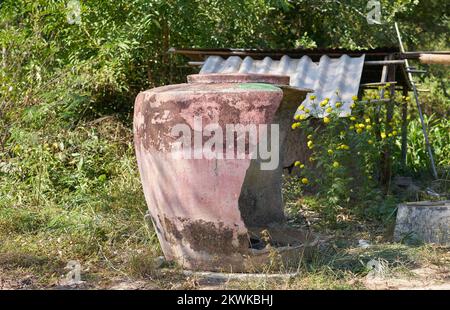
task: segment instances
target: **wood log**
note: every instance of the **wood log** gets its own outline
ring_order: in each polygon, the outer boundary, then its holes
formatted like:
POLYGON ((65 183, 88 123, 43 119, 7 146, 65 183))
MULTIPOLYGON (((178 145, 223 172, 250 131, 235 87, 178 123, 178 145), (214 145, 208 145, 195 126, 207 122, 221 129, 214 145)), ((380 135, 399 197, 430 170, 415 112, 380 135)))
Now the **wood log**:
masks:
POLYGON ((450 55, 440 54, 421 54, 419 58, 421 63, 426 64, 433 64, 450 65, 450 55))
POLYGON ((401 241, 410 239, 428 243, 433 243, 443 245, 450 245, 450 201, 425 201, 421 202, 416 202, 401 204, 398 207, 396 223, 394 234, 394 240, 401 241))

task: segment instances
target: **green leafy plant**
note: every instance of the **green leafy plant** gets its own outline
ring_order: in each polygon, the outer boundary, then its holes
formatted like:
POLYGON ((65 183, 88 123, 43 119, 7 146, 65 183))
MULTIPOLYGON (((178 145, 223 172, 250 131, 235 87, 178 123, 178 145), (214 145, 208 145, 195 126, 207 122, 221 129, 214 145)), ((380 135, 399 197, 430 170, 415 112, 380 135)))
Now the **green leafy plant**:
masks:
POLYGON ((327 207, 330 218, 335 218, 344 208, 359 212, 355 206, 366 207, 370 206, 374 201, 382 198, 379 187, 381 154, 390 149, 392 154, 400 133, 398 116, 394 116, 387 124, 381 116, 386 113, 387 103, 370 104, 370 100, 378 98, 373 92, 359 102, 356 97, 351 105, 352 113, 346 117, 342 117, 342 102, 337 102, 332 106, 327 98, 321 102, 317 102, 315 97, 311 95, 312 105, 310 109, 300 106, 299 110, 306 113, 298 114, 292 126, 293 129, 300 128, 307 137, 306 147, 312 151, 307 163, 296 162, 295 166, 300 176, 300 182, 308 189, 316 193, 327 207), (306 115, 320 116, 323 118, 307 118, 306 115))

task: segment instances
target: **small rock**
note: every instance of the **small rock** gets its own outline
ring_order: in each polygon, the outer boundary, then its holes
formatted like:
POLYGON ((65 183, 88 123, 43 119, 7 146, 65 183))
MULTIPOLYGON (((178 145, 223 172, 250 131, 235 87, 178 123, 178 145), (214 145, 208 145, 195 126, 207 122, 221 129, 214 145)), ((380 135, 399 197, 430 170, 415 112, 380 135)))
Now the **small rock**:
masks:
POLYGON ((384 274, 387 268, 387 264, 383 261, 378 259, 371 259, 366 265, 366 267, 369 271, 367 278, 371 278, 372 279, 377 278, 381 278, 384 274))
POLYGON ((164 265, 166 261, 164 256, 159 256, 154 259, 154 264, 155 268, 160 268, 164 265))
POLYGON ((20 280, 20 285, 23 286, 27 286, 31 285, 33 281, 32 280, 32 276, 26 276, 26 277, 20 280))
POLYGON ((368 241, 361 239, 358 242, 358 246, 361 248, 369 248, 371 245, 368 241))

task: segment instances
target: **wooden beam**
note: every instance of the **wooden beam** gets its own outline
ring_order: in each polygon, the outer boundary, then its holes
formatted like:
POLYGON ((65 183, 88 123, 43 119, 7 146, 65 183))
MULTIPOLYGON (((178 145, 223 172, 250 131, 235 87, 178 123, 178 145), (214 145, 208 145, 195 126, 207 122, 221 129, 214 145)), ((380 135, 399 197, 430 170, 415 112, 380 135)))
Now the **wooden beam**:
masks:
POLYGON ((391 82, 380 82, 368 83, 360 84, 360 86, 384 86, 389 83, 390 84, 397 84, 396 80, 391 82))
POLYGON ((368 66, 375 65, 390 65, 405 64, 405 60, 381 60, 379 61, 366 61, 365 60, 364 65, 368 66))
POLYGON ((188 61, 188 65, 191 66, 203 66, 204 62, 202 61, 188 61))
POLYGON ((297 58, 307 55, 313 57, 320 57, 324 55, 327 55, 331 57, 339 57, 345 54, 352 56, 361 56, 365 54, 367 56, 384 56, 392 54, 397 54, 397 52, 391 51, 358 51, 344 50, 340 51, 326 50, 320 51, 322 50, 313 51, 315 50, 301 50, 297 51, 293 50, 262 50, 240 49, 189 49, 171 48, 166 52, 176 54, 181 54, 189 57, 192 59, 200 59, 208 56, 215 55, 227 57, 230 56, 240 56, 244 57, 249 56, 259 58, 269 57, 274 58, 280 58, 285 55, 290 57, 297 58))

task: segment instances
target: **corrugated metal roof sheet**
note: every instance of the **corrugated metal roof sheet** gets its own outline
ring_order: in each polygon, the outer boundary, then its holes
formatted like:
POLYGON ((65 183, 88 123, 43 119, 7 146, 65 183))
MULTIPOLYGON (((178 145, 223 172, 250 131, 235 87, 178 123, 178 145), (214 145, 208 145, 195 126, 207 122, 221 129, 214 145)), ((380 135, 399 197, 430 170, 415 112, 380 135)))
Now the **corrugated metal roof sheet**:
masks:
MULTIPOLYGON (((328 106, 335 107, 336 102, 341 102, 340 115, 345 116, 349 115, 351 111, 350 106, 353 102, 352 97, 358 94, 359 86, 364 63, 365 55, 357 57, 351 57, 344 55, 338 58, 333 58, 323 55, 318 63, 314 63, 308 55, 300 58, 291 58, 285 55, 279 60, 274 60, 270 57, 266 57, 261 60, 256 60, 249 56, 243 59, 238 56, 232 56, 225 59, 219 56, 209 56, 206 60, 200 71, 201 74, 214 73, 258 73, 290 75, 290 86, 313 89, 315 91, 310 95, 315 95, 315 99, 311 100, 309 95, 302 104, 310 110, 310 114, 317 117, 322 117, 328 114, 318 104, 326 98, 330 99, 328 106)), ((305 113, 299 110, 296 114, 305 113)))

